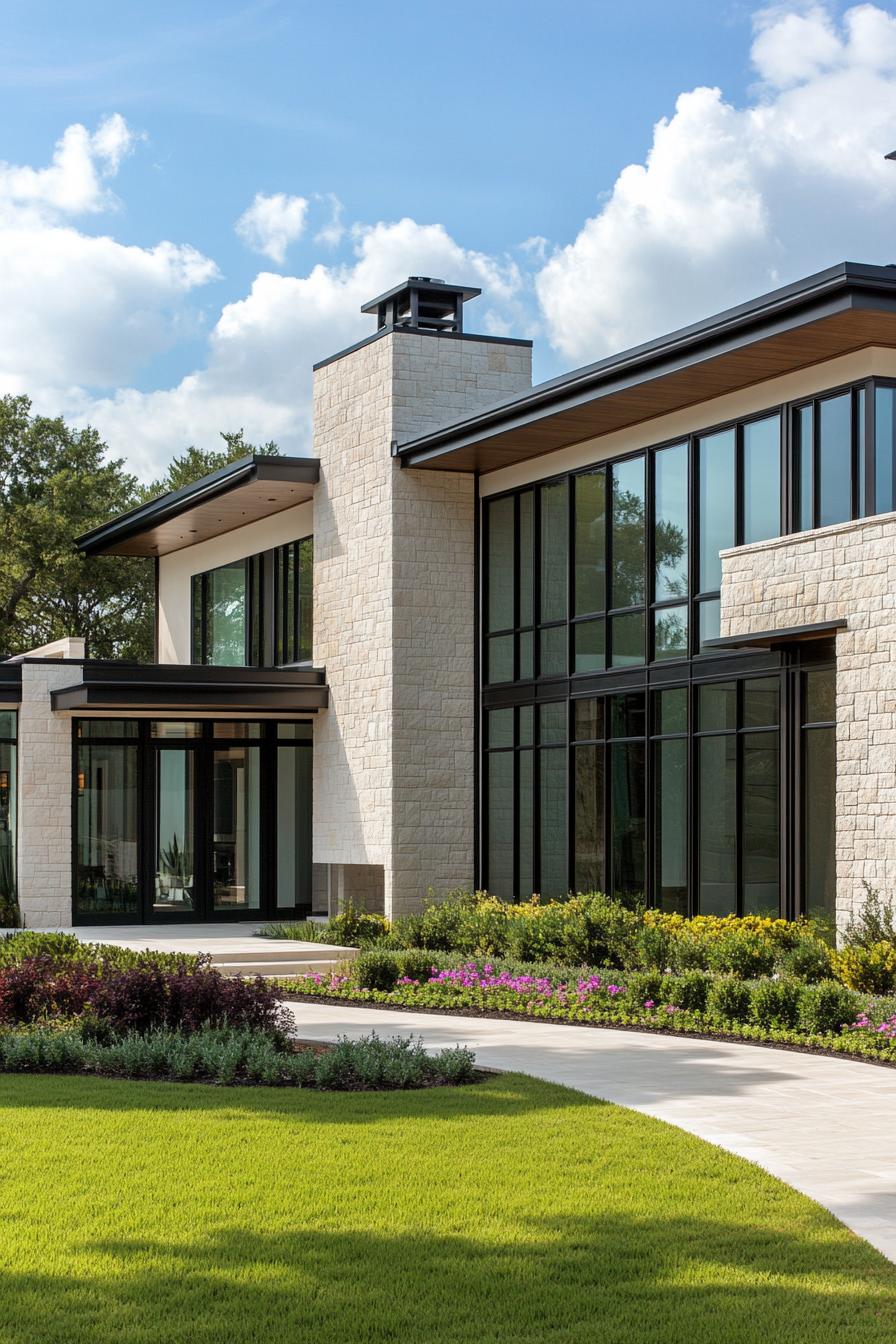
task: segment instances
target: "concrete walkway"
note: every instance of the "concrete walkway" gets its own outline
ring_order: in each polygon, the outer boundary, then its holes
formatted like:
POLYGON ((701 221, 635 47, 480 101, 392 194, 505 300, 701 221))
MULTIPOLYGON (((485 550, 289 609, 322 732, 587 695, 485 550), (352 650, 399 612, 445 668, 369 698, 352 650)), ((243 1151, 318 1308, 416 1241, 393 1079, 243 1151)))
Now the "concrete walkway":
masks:
POLYGON ((374 1030, 380 1035, 421 1036, 428 1049, 461 1043, 473 1049, 480 1065, 530 1074, 634 1109, 675 1125, 750 1160, 820 1203, 889 1258, 896 1261, 896 1071, 873 1065, 746 1045, 611 1030, 364 1009, 345 1004, 290 1003, 299 1037, 330 1041, 340 1035, 357 1036, 374 1030))

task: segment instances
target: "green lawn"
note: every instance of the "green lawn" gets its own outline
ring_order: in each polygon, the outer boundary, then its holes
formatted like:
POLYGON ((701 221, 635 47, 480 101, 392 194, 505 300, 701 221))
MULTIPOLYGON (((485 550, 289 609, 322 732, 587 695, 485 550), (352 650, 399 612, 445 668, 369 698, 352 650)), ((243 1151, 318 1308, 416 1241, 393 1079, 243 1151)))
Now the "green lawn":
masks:
POLYGON ((807 1200, 740 1160, 653 1120, 521 1076, 507 1075, 473 1087, 412 1093, 338 1094, 40 1077, 0 1077, 0 1340, 5 1344, 244 1344, 363 1344, 368 1341, 559 1344, 737 1344, 741 1341, 891 1344, 896 1334, 896 1269, 807 1200))

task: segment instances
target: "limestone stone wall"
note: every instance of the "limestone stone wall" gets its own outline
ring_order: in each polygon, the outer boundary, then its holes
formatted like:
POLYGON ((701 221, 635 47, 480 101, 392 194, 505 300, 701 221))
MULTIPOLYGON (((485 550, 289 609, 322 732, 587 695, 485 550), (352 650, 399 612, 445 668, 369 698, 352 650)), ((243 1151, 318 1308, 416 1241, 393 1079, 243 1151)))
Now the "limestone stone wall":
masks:
POLYGON ((891 897, 896 893, 896 514, 887 514, 722 552, 722 635, 737 635, 844 619, 848 627, 836 635, 837 752, 836 825, 837 913, 840 924, 862 899, 864 880, 891 897))
POLYGON ((81 681, 81 665, 48 661, 22 663, 22 696, 18 725, 18 779, 17 860, 19 903, 27 927, 71 926, 72 914, 72 721, 51 711, 50 692, 81 681))
POLYGON ((315 491, 314 663, 326 668, 331 707, 314 722, 314 861, 337 865, 340 896, 368 906, 381 881, 383 908, 392 915, 418 908, 429 884, 438 890, 472 882, 474 821, 474 479, 468 475, 405 470, 392 455, 392 445, 521 391, 531 385, 531 351, 527 346, 397 331, 381 337, 316 370, 314 392, 314 453, 321 461, 321 480, 315 491))

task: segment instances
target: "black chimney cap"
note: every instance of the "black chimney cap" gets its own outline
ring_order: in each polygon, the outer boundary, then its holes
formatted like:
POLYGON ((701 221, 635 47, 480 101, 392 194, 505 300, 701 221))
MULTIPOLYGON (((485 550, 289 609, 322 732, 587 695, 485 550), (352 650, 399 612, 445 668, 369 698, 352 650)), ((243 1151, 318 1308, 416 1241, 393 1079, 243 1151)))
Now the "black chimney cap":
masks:
POLYGON ((433 332, 462 333, 462 309, 465 302, 482 294, 480 288, 450 285, 439 279, 417 276, 413 276, 362 306, 361 311, 377 315, 378 330, 388 326, 433 332))

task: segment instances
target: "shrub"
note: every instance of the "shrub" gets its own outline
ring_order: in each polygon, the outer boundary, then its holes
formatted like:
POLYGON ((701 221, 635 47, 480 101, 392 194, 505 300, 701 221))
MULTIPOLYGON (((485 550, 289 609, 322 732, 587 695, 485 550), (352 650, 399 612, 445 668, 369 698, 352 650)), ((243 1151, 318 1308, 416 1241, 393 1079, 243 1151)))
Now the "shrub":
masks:
POLYGON ((808 985, 803 988, 800 995, 798 1015, 798 1024, 802 1030, 810 1034, 838 1034, 843 1026, 854 1021, 858 1013, 861 1001, 855 993, 832 979, 813 985, 808 985))
POLYGON ((751 1017, 758 1025, 766 1029, 775 1027, 791 1029, 796 1025, 802 986, 797 981, 785 979, 779 980, 765 980, 753 987, 751 997, 751 1017))
POLYGON ((721 1022, 733 1022, 740 1023, 748 1021, 750 1016, 751 1000, 750 988, 744 981, 733 975, 718 977, 712 984, 707 997, 707 1013, 721 1022))
POLYGON ((77 964, 95 967, 99 973, 136 967, 157 967, 165 971, 194 970, 210 964, 211 957, 206 954, 195 955, 144 949, 140 951, 107 944, 82 943, 74 934, 56 933, 44 933, 32 930, 23 930, 0 936, 0 968, 38 957, 57 967, 77 964))
POLYGON ((377 948, 364 951, 350 964, 350 979, 358 988, 386 992, 394 989, 400 975, 398 954, 377 948))
POLYGON ((713 982, 710 976, 699 970, 692 970, 677 976, 664 977, 661 994, 662 1001, 685 1011, 703 1012, 706 1008, 709 989, 713 982))
POLYGON ((863 885, 865 895, 859 910, 851 916, 844 930, 843 937, 843 945, 868 948, 882 942, 896 943, 896 910, 892 901, 885 901, 878 890, 865 881, 863 885))
POLYGON ((795 946, 782 952, 777 963, 777 969, 783 976, 813 983, 830 978, 832 969, 832 958, 831 949, 817 937, 808 935, 800 937, 795 946))
POLYGON ((710 943, 708 950, 708 967, 718 973, 735 975, 742 979, 753 979, 772 973, 775 961, 775 949, 771 939, 759 932, 744 928, 733 928, 722 933, 710 943))
POLYGON ((633 1009, 644 1004, 646 1000, 657 1002, 662 1000, 664 987, 664 977, 662 972, 657 970, 633 972, 626 977, 626 1001, 633 1009))
POLYGON ((705 971, 708 967, 709 957, 709 943, 692 934, 685 932, 681 936, 673 938, 670 950, 670 965, 673 971, 683 973, 693 970, 705 971))
POLYGON ((423 932, 423 914, 412 913, 394 919, 388 939, 389 945, 398 948, 422 948, 424 945, 421 940, 423 932))
POLYGON ((631 942, 634 964, 641 968, 662 970, 671 967, 674 938, 666 928, 659 925, 645 923, 634 935, 631 942))
POLYGON ((381 913, 358 910, 350 902, 344 910, 329 920, 327 924, 321 927, 317 941, 331 945, 356 946, 377 942, 389 932, 389 922, 381 913))
POLYGON ((859 944, 847 945, 838 953, 834 954, 833 961, 835 971, 844 984, 852 989, 877 994, 886 994, 896 988, 896 945, 881 940, 868 946, 859 944))

